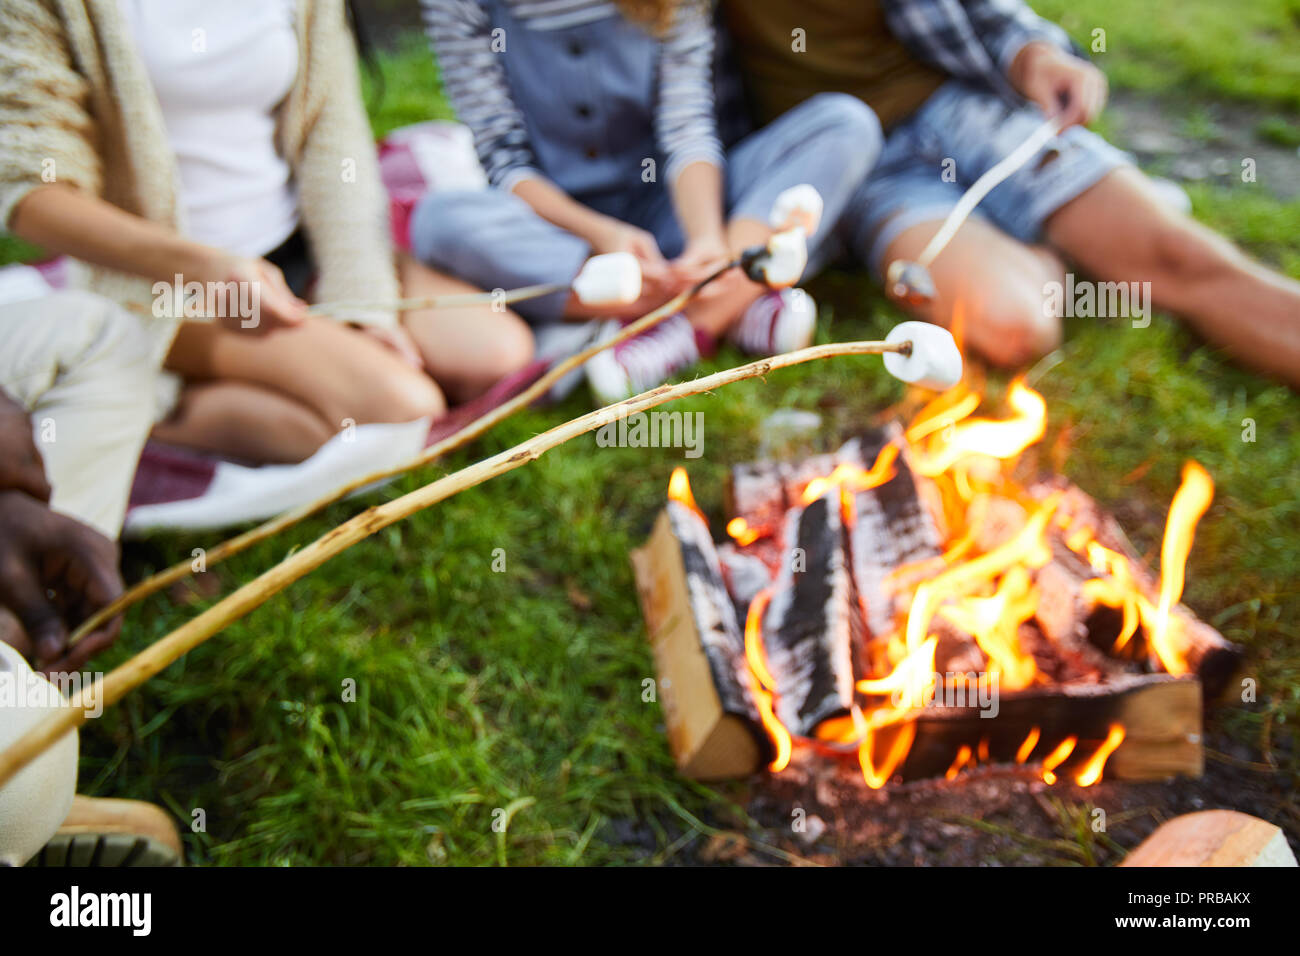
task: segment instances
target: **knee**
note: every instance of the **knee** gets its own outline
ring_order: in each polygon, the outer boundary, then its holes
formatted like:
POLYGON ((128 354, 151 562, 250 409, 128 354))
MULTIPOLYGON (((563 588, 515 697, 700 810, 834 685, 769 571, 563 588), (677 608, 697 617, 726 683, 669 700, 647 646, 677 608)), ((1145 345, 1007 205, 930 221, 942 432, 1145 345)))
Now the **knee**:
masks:
POLYGON ((360 424, 409 422, 424 417, 438 417, 446 411, 446 402, 436 384, 424 373, 405 365, 398 366, 395 360, 393 365, 378 369, 361 380, 341 385, 339 393, 333 396, 330 402, 331 409, 325 413, 333 426, 338 427, 348 419, 360 424))
POLYGON ((465 398, 474 397, 489 389, 503 379, 525 368, 534 358, 535 344, 532 332, 528 325, 516 317, 506 316, 511 321, 497 323, 489 333, 490 346, 465 369, 462 386, 458 390, 465 398))
POLYGON ((441 416, 446 410, 446 402, 439 388, 428 375, 414 369, 404 369, 404 374, 385 377, 384 382, 375 396, 374 421, 405 422, 421 418, 441 416))
POLYGON ((834 140, 846 162, 860 168, 861 175, 865 176, 877 159, 883 144, 883 133, 880 121, 873 109, 855 95, 838 92, 826 92, 815 95, 807 102, 818 120, 818 127, 834 140))

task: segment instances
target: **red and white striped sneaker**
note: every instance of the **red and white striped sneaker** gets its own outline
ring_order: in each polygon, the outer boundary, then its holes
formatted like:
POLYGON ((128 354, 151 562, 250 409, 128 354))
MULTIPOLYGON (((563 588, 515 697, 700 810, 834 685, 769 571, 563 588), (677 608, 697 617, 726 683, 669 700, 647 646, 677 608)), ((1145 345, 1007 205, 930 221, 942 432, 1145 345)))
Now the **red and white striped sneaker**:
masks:
MULTIPOLYGON (((661 384, 675 373, 696 363, 700 357, 695 331, 687 318, 679 313, 626 341, 593 356, 585 365, 588 382, 597 401, 603 405, 617 402, 661 384)), ((616 320, 611 320, 602 331, 602 338, 607 339, 618 333, 623 326, 616 320)))
POLYGON ((804 348, 811 344, 815 330, 817 310, 814 300, 801 288, 770 290, 751 304, 728 333, 728 339, 739 348, 751 354, 762 356, 779 354, 804 348))

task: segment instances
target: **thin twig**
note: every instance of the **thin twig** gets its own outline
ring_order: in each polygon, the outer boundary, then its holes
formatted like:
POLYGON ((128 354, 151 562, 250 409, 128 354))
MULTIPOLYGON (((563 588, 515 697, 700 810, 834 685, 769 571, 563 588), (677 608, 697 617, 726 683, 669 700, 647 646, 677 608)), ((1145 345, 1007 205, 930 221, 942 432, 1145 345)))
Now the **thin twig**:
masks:
POLYGON ((291 555, 77 693, 67 706, 52 712, 0 755, 0 787, 46 748, 85 722, 92 703, 98 708, 107 707, 300 578, 363 539, 415 513, 541 457, 546 452, 574 438, 625 417, 683 397, 703 393, 742 380, 764 376, 771 371, 829 357, 897 352, 902 346, 878 341, 833 343, 782 354, 678 384, 663 385, 613 405, 606 406, 559 425, 531 439, 388 502, 368 508, 291 555))
MULTIPOLYGON (((451 436, 430 446, 409 461, 356 478, 315 500, 284 512, 208 550, 204 558, 205 568, 209 568, 283 531, 366 486, 398 476, 428 464, 469 443, 548 392, 556 383, 597 354, 639 334, 677 313, 701 290, 736 264, 730 263, 629 325, 607 340, 595 343, 556 365, 519 395, 482 415, 451 436)), ((113 601, 86 618, 70 635, 68 645, 72 646, 133 605, 193 573, 192 561, 186 560, 177 563, 138 582, 113 601)))

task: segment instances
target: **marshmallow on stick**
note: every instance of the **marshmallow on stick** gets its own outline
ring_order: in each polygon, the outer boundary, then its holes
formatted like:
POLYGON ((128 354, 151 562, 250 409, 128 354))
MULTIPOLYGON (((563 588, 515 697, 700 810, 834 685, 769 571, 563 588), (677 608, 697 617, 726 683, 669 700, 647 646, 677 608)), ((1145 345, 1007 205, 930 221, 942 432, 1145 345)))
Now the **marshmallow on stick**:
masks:
POLYGON ((628 252, 613 252, 594 256, 588 259, 571 285, 572 290, 582 303, 592 306, 626 305, 636 301, 640 297, 642 288, 642 274, 636 257, 628 252))
POLYGON ((955 385, 961 380, 963 368, 962 356, 950 332, 943 328, 924 321, 906 321, 893 328, 884 340, 892 346, 909 340, 912 344, 910 355, 886 352, 883 359, 887 372, 904 382, 937 391, 943 391, 955 385))
POLYGON ((747 277, 773 289, 789 288, 799 281, 807 265, 807 240, 819 227, 825 204, 816 189, 808 184, 801 184, 783 191, 775 200, 769 216, 770 225, 777 230, 765 246, 748 250, 742 257, 741 262, 747 277))

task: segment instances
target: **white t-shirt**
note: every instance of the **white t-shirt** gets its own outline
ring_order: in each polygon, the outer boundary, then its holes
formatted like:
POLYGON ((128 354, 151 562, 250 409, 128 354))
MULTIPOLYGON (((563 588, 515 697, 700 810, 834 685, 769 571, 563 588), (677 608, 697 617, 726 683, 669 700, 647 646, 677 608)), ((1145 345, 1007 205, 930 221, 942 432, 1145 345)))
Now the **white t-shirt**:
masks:
POLYGON ((300 64, 292 0, 118 0, 161 105, 168 139, 178 164, 186 235, 196 240, 240 255, 261 256, 273 250, 293 233, 299 222, 298 203, 289 165, 277 150, 275 110, 291 89, 300 64))

